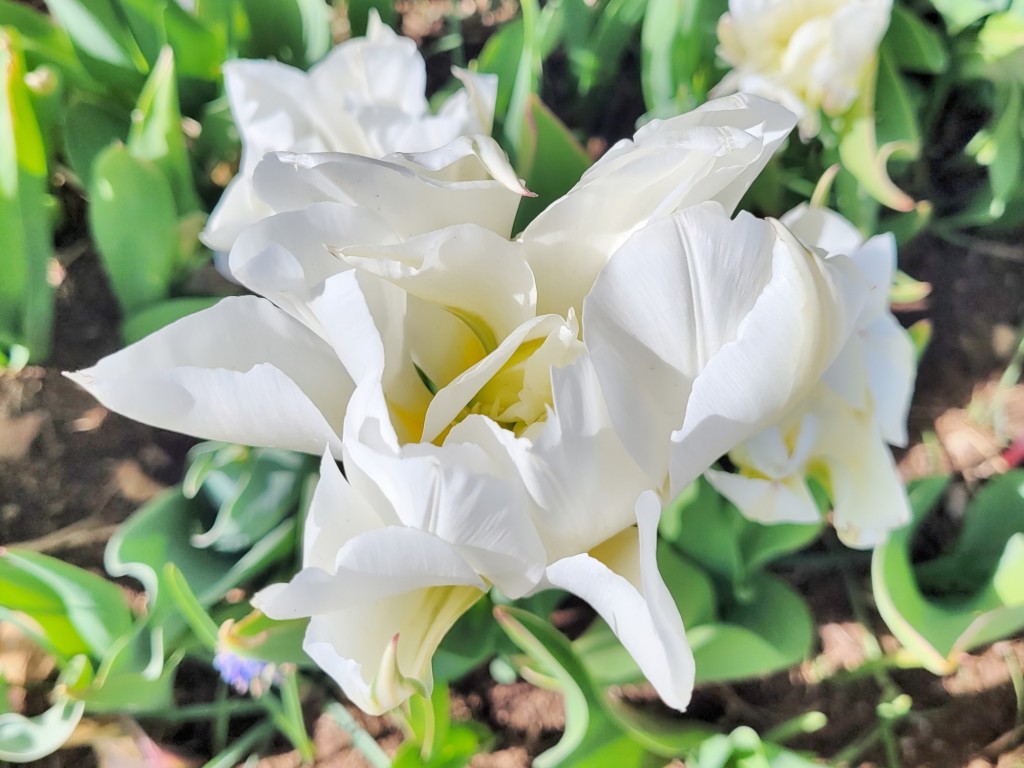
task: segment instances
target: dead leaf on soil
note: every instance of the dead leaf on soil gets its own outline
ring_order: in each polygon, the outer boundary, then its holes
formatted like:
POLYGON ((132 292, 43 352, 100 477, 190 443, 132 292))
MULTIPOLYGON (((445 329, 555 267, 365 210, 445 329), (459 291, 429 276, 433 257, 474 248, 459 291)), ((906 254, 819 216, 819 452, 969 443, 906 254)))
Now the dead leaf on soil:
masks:
POLYGON ((101 426, 109 412, 104 406, 94 406, 85 411, 80 417, 71 422, 70 428, 74 432, 85 432, 92 431, 101 426))
POLYGON ((32 443, 38 435, 43 421, 43 415, 41 411, 33 411, 14 417, 0 413, 0 460, 17 460, 23 458, 27 455, 32 443))
POLYGON ((112 473, 112 481, 118 493, 127 500, 134 503, 142 503, 149 500, 166 487, 146 475, 137 462, 131 459, 127 459, 117 462, 112 473))
POLYGON ((54 667, 54 660, 12 623, 4 622, 0 624, 0 669, 8 686, 8 699, 12 711, 19 712, 23 710, 26 683, 47 679, 54 667))

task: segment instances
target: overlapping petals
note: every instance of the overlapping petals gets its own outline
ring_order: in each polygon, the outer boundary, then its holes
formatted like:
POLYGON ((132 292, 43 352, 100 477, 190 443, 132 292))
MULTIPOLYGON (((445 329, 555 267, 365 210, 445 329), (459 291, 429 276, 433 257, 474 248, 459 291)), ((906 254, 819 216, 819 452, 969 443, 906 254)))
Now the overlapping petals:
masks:
POLYGON ((253 187, 253 172, 266 153, 275 151, 312 152, 345 152, 376 158, 395 152, 420 152, 437 148, 462 135, 491 133, 498 78, 457 69, 456 73, 465 86, 448 99, 436 115, 431 115, 425 95, 426 77, 425 64, 413 40, 393 33, 373 12, 368 19, 367 36, 343 42, 306 73, 278 62, 238 60, 224 64, 225 89, 243 146, 240 168, 213 213, 201 238, 211 249, 227 253, 238 235, 248 225, 275 212, 253 187))
POLYGON ((800 118, 800 134, 806 141, 820 131, 820 111, 830 116, 842 114, 853 104, 865 84, 865 79, 890 20, 893 0, 731 0, 728 11, 718 23, 719 55, 734 68, 712 92, 717 95, 741 91, 773 99, 795 113, 800 118))
POLYGON ((851 546, 868 547, 883 541, 889 531, 909 521, 909 505, 886 443, 905 445, 907 415, 913 388, 914 349, 909 337, 889 311, 888 292, 895 268, 895 243, 891 235, 877 236, 865 242, 849 222, 829 210, 802 206, 782 217, 807 244, 823 250, 848 253, 870 290, 838 355, 805 399, 777 423, 732 449, 730 458, 740 471, 735 474, 710 469, 706 475, 718 491, 734 502, 747 517, 764 522, 812 522, 821 515, 806 483, 812 476, 831 493, 833 523, 842 539, 851 546))
POLYGON ((492 584, 513 598, 555 586, 579 595, 604 617, 668 704, 685 708, 694 681, 693 662, 679 614, 658 572, 654 546, 660 505, 726 453, 790 413, 834 362, 864 307, 867 281, 851 260, 807 248, 782 223, 729 214, 793 123, 791 114, 759 98, 735 96, 642 129, 632 141, 619 144, 517 238, 510 232, 522 186, 493 140, 466 137, 431 152, 374 159, 348 154, 270 154, 255 171, 254 191, 272 213, 237 237, 229 265, 239 281, 266 298, 235 300, 170 327, 77 375, 103 402, 136 418, 203 436, 327 453, 307 530, 303 569, 291 582, 261 592, 259 603, 271 616, 311 618, 306 650, 363 709, 382 712, 430 685, 430 658, 450 624, 492 584), (156 387, 180 387, 188 398, 127 396, 141 381, 156 387), (218 329, 229 307, 247 310, 230 329, 218 329), (200 344, 183 343, 210 326, 200 344))

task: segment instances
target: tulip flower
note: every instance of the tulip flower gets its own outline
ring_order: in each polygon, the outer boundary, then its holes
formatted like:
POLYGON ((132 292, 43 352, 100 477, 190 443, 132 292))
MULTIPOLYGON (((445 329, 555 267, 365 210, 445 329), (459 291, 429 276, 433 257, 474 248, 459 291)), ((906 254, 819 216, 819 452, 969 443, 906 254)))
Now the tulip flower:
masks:
POLYGON ((830 117, 843 114, 850 108, 864 87, 879 45, 889 25, 893 0, 730 0, 729 9, 718 22, 718 55, 733 68, 711 93, 719 95, 740 91, 772 99, 782 104, 798 116, 801 136, 806 142, 820 131, 820 112, 830 117))
POLYGON ((735 474, 712 469, 706 473, 712 485, 750 518, 761 522, 815 522, 821 514, 806 482, 811 476, 830 492, 833 509, 832 521, 841 539, 851 546, 870 547, 884 541, 889 531, 905 524, 910 518, 909 504, 886 443, 905 446, 907 417, 915 372, 914 349, 909 337, 889 311, 888 294, 896 263, 895 241, 891 235, 876 236, 865 242, 850 223, 830 210, 801 206, 782 217, 806 243, 830 252, 848 252, 870 288, 848 340, 804 401, 777 423, 732 449, 728 456, 739 471, 735 474))
POLYGON ((413 40, 394 33, 373 10, 369 17, 366 37, 349 39, 333 49, 323 60, 306 72, 272 60, 234 60, 224 64, 225 90, 242 143, 242 156, 239 171, 226 189, 202 233, 202 241, 213 250, 226 253, 244 227, 274 212, 253 190, 253 173, 266 153, 274 151, 317 152, 338 151, 378 158, 394 152, 422 152, 440 147, 459 136, 491 133, 498 78, 455 68, 453 72, 465 85, 447 100, 436 115, 431 113, 425 96, 426 76, 425 63, 413 40))
POLYGON ((780 417, 831 364, 862 301, 863 279, 842 256, 826 260, 801 245, 781 224, 728 215, 794 121, 782 108, 755 98, 736 95, 675 119, 649 124, 632 141, 620 143, 516 239, 510 232, 522 186, 493 140, 467 137, 429 153, 373 159, 344 154, 267 156, 254 175, 254 190, 274 212, 241 234, 230 254, 231 272, 263 298, 236 298, 168 327, 74 376, 107 406, 143 421, 219 439, 321 452, 343 459, 347 480, 343 482, 327 456, 301 574, 261 595, 258 605, 272 617, 311 616, 307 650, 362 707, 378 712, 429 686, 429 657, 455 618, 492 584, 513 597, 555 585, 581 596, 607 620, 668 704, 684 709, 693 683, 693 663, 677 609, 658 573, 654 556, 658 513, 671 490, 695 478, 722 454, 780 417))

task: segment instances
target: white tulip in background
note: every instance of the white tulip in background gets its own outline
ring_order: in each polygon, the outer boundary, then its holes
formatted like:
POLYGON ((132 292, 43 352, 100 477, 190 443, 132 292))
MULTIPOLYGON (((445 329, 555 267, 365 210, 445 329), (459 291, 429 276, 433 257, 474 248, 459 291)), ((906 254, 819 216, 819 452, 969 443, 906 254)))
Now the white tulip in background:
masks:
POLYGON ((718 21, 718 55, 733 68, 712 91, 713 96, 742 91, 778 101, 799 116, 800 136, 807 141, 820 131, 820 111, 830 117, 842 114, 852 105, 865 85, 865 79, 890 21, 892 0, 730 0, 728 12, 718 21))
POLYGON ((821 517, 806 481, 811 475, 831 493, 833 523, 841 539, 851 546, 870 547, 884 540, 888 532, 905 524, 910 518, 909 504, 887 443, 902 446, 907 442, 906 425, 915 374, 915 351, 909 336, 890 313, 888 297, 896 265, 896 249, 893 235, 879 235, 865 242, 851 223, 832 211, 802 205, 782 218, 804 242, 834 253, 848 253, 871 288, 850 335, 839 354, 807 399, 779 423, 733 449, 729 455, 739 474, 710 470, 706 473, 713 486, 751 519, 763 522, 815 522, 821 517))
POLYGON ((229 258, 233 275, 261 296, 230 299, 162 330, 73 376, 107 406, 138 420, 208 438, 316 452, 343 458, 349 480, 339 477, 328 456, 307 535, 304 569, 289 585, 271 587, 258 601, 273 616, 312 616, 306 648, 360 706, 377 712, 430 685, 430 656, 454 620, 492 583, 514 597, 552 586, 578 594, 605 618, 667 703, 684 709, 693 684, 693 663, 677 609, 658 573, 654 550, 660 505, 724 453, 784 416, 833 363, 865 301, 866 281, 844 256, 825 259, 806 248, 780 223, 728 215, 795 122, 786 110, 757 98, 735 95, 674 119, 654 122, 615 147, 515 239, 510 232, 522 188, 497 145, 487 137, 463 138, 435 151, 376 160, 349 154, 271 154, 256 168, 253 190, 272 212, 239 236, 229 258))
POLYGON ((243 146, 239 172, 226 189, 200 237, 212 249, 226 254, 243 228, 274 211, 253 191, 253 172, 266 153, 274 151, 315 152, 338 151, 378 158, 394 152, 419 152, 437 148, 462 135, 491 133, 498 77, 457 69, 453 71, 465 86, 450 97, 436 114, 431 114, 425 94, 426 80, 425 63, 414 41, 392 31, 373 10, 369 16, 366 37, 345 40, 307 72, 281 63, 264 60, 235 60, 223 64, 226 93, 243 146))

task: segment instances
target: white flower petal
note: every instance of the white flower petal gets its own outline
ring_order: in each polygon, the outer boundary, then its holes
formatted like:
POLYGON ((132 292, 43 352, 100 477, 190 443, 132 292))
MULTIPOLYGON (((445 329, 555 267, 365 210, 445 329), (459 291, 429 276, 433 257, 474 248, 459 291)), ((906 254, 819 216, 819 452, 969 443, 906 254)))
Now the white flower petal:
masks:
MULTIPOLYGON (((346 202, 381 216, 398 236, 407 237, 458 224, 474 223, 503 235, 510 231, 521 194, 521 186, 510 187, 506 174, 515 179, 507 160, 490 138, 458 139, 437 152, 407 157, 395 156, 382 160, 335 153, 304 155, 282 152, 268 154, 255 170, 254 182, 257 195, 277 211, 300 209, 317 202, 346 202), (488 176, 491 171, 502 176, 488 176)), ((337 247, 354 243, 336 242, 337 247)))
POLYGON ((683 711, 689 703, 695 679, 694 661, 677 607, 658 571, 656 558, 657 526, 660 515, 660 504, 655 494, 647 492, 636 503, 637 531, 629 529, 589 554, 580 554, 557 561, 548 567, 547 576, 553 586, 567 590, 589 603, 609 625, 666 704, 683 711))
POLYGON ((731 211, 793 126, 793 116, 778 105, 752 97, 736 96, 703 105, 693 112, 666 121, 653 121, 639 130, 634 140, 619 142, 598 161, 564 197, 554 202, 528 226, 520 237, 528 248, 528 259, 538 278, 538 312, 565 314, 570 306, 579 310, 596 277, 612 253, 639 227, 686 207, 714 199, 731 211))
POLYGON ((309 330, 261 298, 240 297, 225 299, 210 309, 187 317, 100 361, 94 367, 68 375, 107 407, 143 423, 208 439, 321 453, 326 444, 340 451, 340 429, 346 404, 354 386, 331 349, 309 330))
POLYGON ((789 523, 815 523, 820 521, 821 515, 817 505, 801 473, 781 479, 751 477, 710 469, 704 475, 716 490, 738 508, 747 519, 764 524, 789 523))

